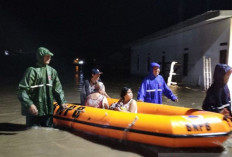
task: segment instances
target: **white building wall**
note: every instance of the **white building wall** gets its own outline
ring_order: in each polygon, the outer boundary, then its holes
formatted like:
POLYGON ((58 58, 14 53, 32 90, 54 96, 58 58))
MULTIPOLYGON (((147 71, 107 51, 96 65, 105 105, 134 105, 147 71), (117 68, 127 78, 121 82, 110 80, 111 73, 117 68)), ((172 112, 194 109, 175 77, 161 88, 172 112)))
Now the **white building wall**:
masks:
POLYGON ((178 72, 182 77, 182 82, 185 84, 194 85, 198 85, 203 86, 204 81, 203 74, 203 56, 211 57, 212 61, 212 75, 215 65, 219 62, 220 50, 228 50, 228 45, 224 46, 220 46, 220 43, 229 43, 230 23, 230 18, 218 21, 205 24, 197 24, 184 28, 181 30, 176 30, 176 32, 171 32, 164 37, 154 39, 137 44, 131 47, 132 51, 131 57, 131 74, 137 74, 146 75, 148 71, 147 70, 147 57, 150 52, 151 61, 158 62, 162 62, 162 56, 166 56, 165 57, 166 62, 176 61, 181 64, 183 64, 183 57, 184 53, 189 53, 188 66, 188 75, 183 77, 182 72, 182 67, 178 72), (139 59, 139 70, 138 67, 138 57, 139 59))

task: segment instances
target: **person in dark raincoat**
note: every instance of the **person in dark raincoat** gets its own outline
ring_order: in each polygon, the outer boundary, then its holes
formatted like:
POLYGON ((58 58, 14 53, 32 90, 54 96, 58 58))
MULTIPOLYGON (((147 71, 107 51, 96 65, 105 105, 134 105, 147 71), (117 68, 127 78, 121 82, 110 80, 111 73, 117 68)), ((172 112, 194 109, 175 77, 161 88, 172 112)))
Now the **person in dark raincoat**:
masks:
POLYGON ((27 68, 22 79, 19 84, 17 94, 22 106, 22 115, 26 115, 26 125, 29 127, 33 126, 37 126, 52 127, 53 125, 53 100, 54 98, 61 107, 67 108, 66 102, 60 81, 58 77, 57 71, 48 65, 53 55, 49 50, 43 47, 39 47, 37 51, 36 58, 37 56, 37 62, 35 66, 27 68))
POLYGON ((160 65, 157 63, 154 62, 150 64, 150 70, 149 74, 143 81, 138 92, 137 99, 137 101, 147 102, 159 104, 162 104, 162 94, 166 95, 165 96, 173 101, 178 102, 178 100, 177 98, 172 92, 169 88, 161 75, 159 75, 160 69, 160 65))
POLYGON ((227 85, 228 80, 232 72, 232 71, 231 67, 225 64, 217 64, 215 67, 214 73, 214 77, 213 75, 214 80, 212 84, 207 91, 206 96, 203 102, 202 109, 203 107, 203 110, 215 112, 224 114, 231 118, 231 104, 230 93, 229 89, 227 85))

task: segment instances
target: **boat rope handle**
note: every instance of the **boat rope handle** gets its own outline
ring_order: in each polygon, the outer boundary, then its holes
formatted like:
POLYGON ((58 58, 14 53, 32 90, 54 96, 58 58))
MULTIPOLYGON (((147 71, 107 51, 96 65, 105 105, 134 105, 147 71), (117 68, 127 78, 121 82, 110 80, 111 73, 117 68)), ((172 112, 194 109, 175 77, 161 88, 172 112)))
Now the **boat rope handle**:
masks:
POLYGON ((81 110, 77 109, 76 111, 83 112, 85 112, 85 109, 81 110))
POLYGON ((83 113, 87 111, 84 109, 76 109, 75 112, 77 112, 76 116, 74 117, 70 124, 70 128, 72 128, 72 124, 75 120, 76 119, 79 117, 80 113, 82 113, 83 111, 83 113))
POLYGON ((126 135, 129 130, 136 122, 139 118, 138 117, 137 115, 132 122, 128 124, 128 127, 124 129, 123 137, 122 137, 120 141, 124 140, 125 138, 126 140, 126 135))

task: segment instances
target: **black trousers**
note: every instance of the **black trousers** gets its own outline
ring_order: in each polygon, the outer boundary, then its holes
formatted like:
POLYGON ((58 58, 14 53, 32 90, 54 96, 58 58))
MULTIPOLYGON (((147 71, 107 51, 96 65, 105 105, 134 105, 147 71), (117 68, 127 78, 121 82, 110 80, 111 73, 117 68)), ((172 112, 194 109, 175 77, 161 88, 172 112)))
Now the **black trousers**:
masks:
POLYGON ((39 126, 46 127, 53 127, 53 115, 38 116, 28 115, 26 117, 26 123, 27 127, 39 126))

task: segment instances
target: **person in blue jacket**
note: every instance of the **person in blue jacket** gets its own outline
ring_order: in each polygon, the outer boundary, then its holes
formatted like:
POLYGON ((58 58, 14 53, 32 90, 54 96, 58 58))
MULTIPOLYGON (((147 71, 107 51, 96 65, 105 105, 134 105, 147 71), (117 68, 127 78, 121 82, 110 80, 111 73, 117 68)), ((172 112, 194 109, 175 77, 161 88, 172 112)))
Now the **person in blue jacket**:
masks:
POLYGON ((165 96, 173 101, 178 102, 178 99, 172 92, 168 87, 166 83, 161 75, 159 75, 160 71, 160 66, 158 63, 152 62, 150 65, 150 70, 149 74, 143 81, 138 92, 137 101, 147 102, 159 104, 162 104, 162 94, 166 95, 165 96))
POLYGON ((217 64, 215 67, 214 74, 213 79, 214 77, 214 80, 212 84, 207 91, 205 99, 204 98, 203 104, 202 106, 203 110, 210 111, 214 112, 221 113, 231 118, 231 104, 230 93, 227 83, 232 72, 232 68, 226 64, 217 64))

